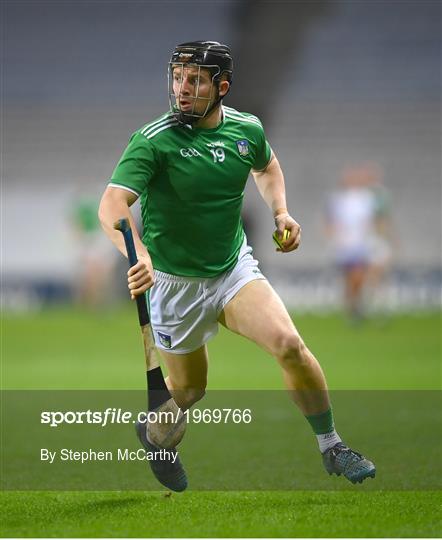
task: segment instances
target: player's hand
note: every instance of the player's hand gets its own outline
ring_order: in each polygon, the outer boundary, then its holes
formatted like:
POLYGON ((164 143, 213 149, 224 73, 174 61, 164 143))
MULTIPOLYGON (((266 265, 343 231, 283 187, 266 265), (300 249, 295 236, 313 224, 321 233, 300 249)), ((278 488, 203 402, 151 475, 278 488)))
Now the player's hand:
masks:
POLYGON ((301 237, 301 226, 287 213, 283 213, 275 216, 276 233, 282 247, 278 247, 276 251, 287 253, 297 249, 300 243, 301 237), (284 232, 286 230, 289 232, 287 240, 283 240, 284 232))
POLYGON ((139 295, 143 294, 154 285, 154 273, 150 257, 143 256, 139 256, 137 264, 131 267, 127 273, 128 277, 128 286, 132 301, 139 295))

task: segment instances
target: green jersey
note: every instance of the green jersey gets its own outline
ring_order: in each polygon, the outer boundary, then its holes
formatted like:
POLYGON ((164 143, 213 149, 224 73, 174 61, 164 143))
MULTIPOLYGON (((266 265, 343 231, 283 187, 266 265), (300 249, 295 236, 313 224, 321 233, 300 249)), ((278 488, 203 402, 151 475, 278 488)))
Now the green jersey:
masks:
POLYGON ((241 245, 244 239, 244 233, 240 216, 246 182, 251 169, 263 170, 271 159, 271 149, 265 137, 262 125, 258 117, 223 106, 223 120, 215 129, 201 129, 180 125, 170 112, 135 132, 114 171, 109 185, 129 190, 140 197, 143 226, 143 241, 149 252, 155 269, 178 276, 193 277, 213 277, 229 269, 236 263, 241 245))

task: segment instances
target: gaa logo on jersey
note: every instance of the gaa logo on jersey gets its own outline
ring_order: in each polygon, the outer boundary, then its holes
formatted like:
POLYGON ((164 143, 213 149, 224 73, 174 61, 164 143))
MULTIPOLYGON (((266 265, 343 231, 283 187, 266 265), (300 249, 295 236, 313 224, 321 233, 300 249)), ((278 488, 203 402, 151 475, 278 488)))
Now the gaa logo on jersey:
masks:
POLYGON ((201 155, 199 151, 194 148, 181 148, 180 151, 181 156, 186 157, 201 157, 201 155))
POLYGON ((244 139, 245 140, 240 140, 236 141, 236 144, 240 155, 243 157, 247 156, 249 153, 249 144, 248 140, 244 139))

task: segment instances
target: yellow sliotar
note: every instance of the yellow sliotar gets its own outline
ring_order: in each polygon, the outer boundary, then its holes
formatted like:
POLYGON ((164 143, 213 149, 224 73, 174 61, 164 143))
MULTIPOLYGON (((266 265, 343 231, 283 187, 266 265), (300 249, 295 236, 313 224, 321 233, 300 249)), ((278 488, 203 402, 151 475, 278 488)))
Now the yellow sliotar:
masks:
POLYGON ((278 248, 283 249, 283 247, 282 243, 287 240, 290 236, 290 231, 287 229, 285 229, 283 233, 282 239, 279 238, 276 231, 274 232, 272 237, 273 237, 274 242, 278 248))

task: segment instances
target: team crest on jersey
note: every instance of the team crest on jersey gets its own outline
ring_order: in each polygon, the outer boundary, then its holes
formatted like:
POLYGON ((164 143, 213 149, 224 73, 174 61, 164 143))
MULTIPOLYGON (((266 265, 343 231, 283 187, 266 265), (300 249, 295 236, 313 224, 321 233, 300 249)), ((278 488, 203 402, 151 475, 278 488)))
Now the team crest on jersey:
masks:
POLYGON ((243 157, 247 156, 249 153, 249 144, 248 140, 244 139, 245 140, 240 140, 236 141, 236 144, 240 155, 243 157))
POLYGON ((166 348, 171 348, 171 336, 158 331, 159 332, 157 332, 160 343, 166 348))

